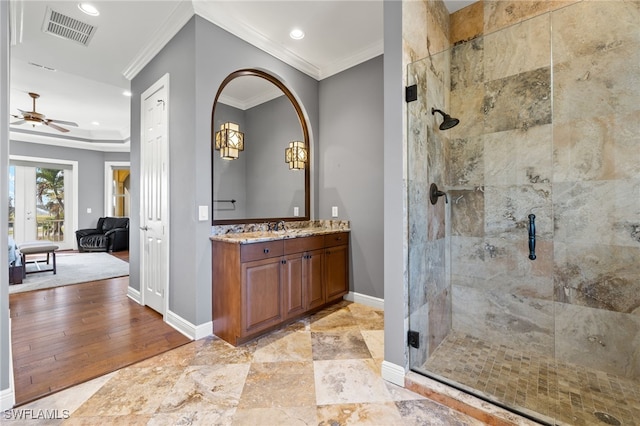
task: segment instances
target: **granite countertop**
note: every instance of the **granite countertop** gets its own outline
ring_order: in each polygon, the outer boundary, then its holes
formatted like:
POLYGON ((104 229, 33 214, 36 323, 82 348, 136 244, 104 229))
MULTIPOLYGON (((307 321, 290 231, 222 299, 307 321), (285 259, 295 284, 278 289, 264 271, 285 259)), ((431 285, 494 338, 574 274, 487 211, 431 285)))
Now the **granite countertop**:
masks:
POLYGON ((311 221, 307 222, 295 222, 291 224, 287 224, 287 229, 279 231, 269 231, 260 226, 249 226, 244 229, 232 228, 226 229, 216 228, 210 238, 213 241, 220 241, 240 244, 261 242, 286 239, 311 236, 331 234, 350 231, 349 224, 347 221, 311 221))

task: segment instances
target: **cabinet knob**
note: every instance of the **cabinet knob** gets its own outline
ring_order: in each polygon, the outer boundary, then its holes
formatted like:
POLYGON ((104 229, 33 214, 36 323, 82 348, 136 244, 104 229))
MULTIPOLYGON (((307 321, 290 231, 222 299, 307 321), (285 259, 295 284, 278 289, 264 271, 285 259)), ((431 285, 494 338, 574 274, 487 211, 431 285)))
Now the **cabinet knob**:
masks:
POLYGON ((268 254, 270 250, 268 248, 264 248, 266 249, 263 249, 264 254, 268 254))

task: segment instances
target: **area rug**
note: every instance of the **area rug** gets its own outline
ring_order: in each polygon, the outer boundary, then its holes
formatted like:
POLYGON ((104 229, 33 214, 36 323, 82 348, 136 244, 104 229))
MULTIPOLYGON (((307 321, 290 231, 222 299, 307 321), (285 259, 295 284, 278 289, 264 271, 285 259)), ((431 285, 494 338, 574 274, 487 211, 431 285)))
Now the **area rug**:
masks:
MULTIPOLYGON (((27 274, 22 283, 9 286, 9 294, 55 287, 124 276, 129 275, 129 263, 104 252, 96 253, 60 253, 56 254, 57 273, 49 272, 43 272, 32 274, 27 274)), ((41 269, 52 268, 43 261, 38 262, 41 269)), ((27 271, 35 270, 35 264, 27 264, 27 271)))

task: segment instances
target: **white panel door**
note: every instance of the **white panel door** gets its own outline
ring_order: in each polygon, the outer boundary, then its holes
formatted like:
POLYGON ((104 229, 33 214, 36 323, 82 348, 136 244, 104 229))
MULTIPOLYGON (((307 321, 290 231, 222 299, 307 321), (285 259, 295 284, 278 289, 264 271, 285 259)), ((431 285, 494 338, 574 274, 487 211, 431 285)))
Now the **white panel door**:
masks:
POLYGON ((164 315, 167 307, 166 295, 168 287, 168 265, 169 253, 168 236, 169 232, 168 211, 168 77, 167 74, 142 95, 142 123, 141 170, 141 214, 140 227, 142 247, 141 256, 141 282, 143 303, 164 315))
POLYGON ((14 195, 15 217, 13 226, 14 232, 14 238, 16 242, 21 243, 37 240, 37 218, 36 195, 36 167, 13 166, 15 171, 14 178, 15 185, 14 195))

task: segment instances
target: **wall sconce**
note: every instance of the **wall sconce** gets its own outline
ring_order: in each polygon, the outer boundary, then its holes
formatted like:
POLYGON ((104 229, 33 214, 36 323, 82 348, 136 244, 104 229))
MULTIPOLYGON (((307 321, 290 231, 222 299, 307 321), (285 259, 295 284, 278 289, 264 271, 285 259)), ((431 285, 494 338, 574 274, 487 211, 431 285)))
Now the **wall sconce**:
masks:
POLYGON ((307 150, 304 142, 300 141, 294 141, 289 143, 289 147, 285 149, 285 162, 289 164, 289 170, 299 170, 304 169, 307 161, 307 150))
POLYGON ((239 131, 239 125, 229 122, 228 122, 221 125, 220 130, 215 135, 215 150, 220 151, 221 158, 228 160, 238 159, 239 151, 244 151, 244 134, 239 131))

